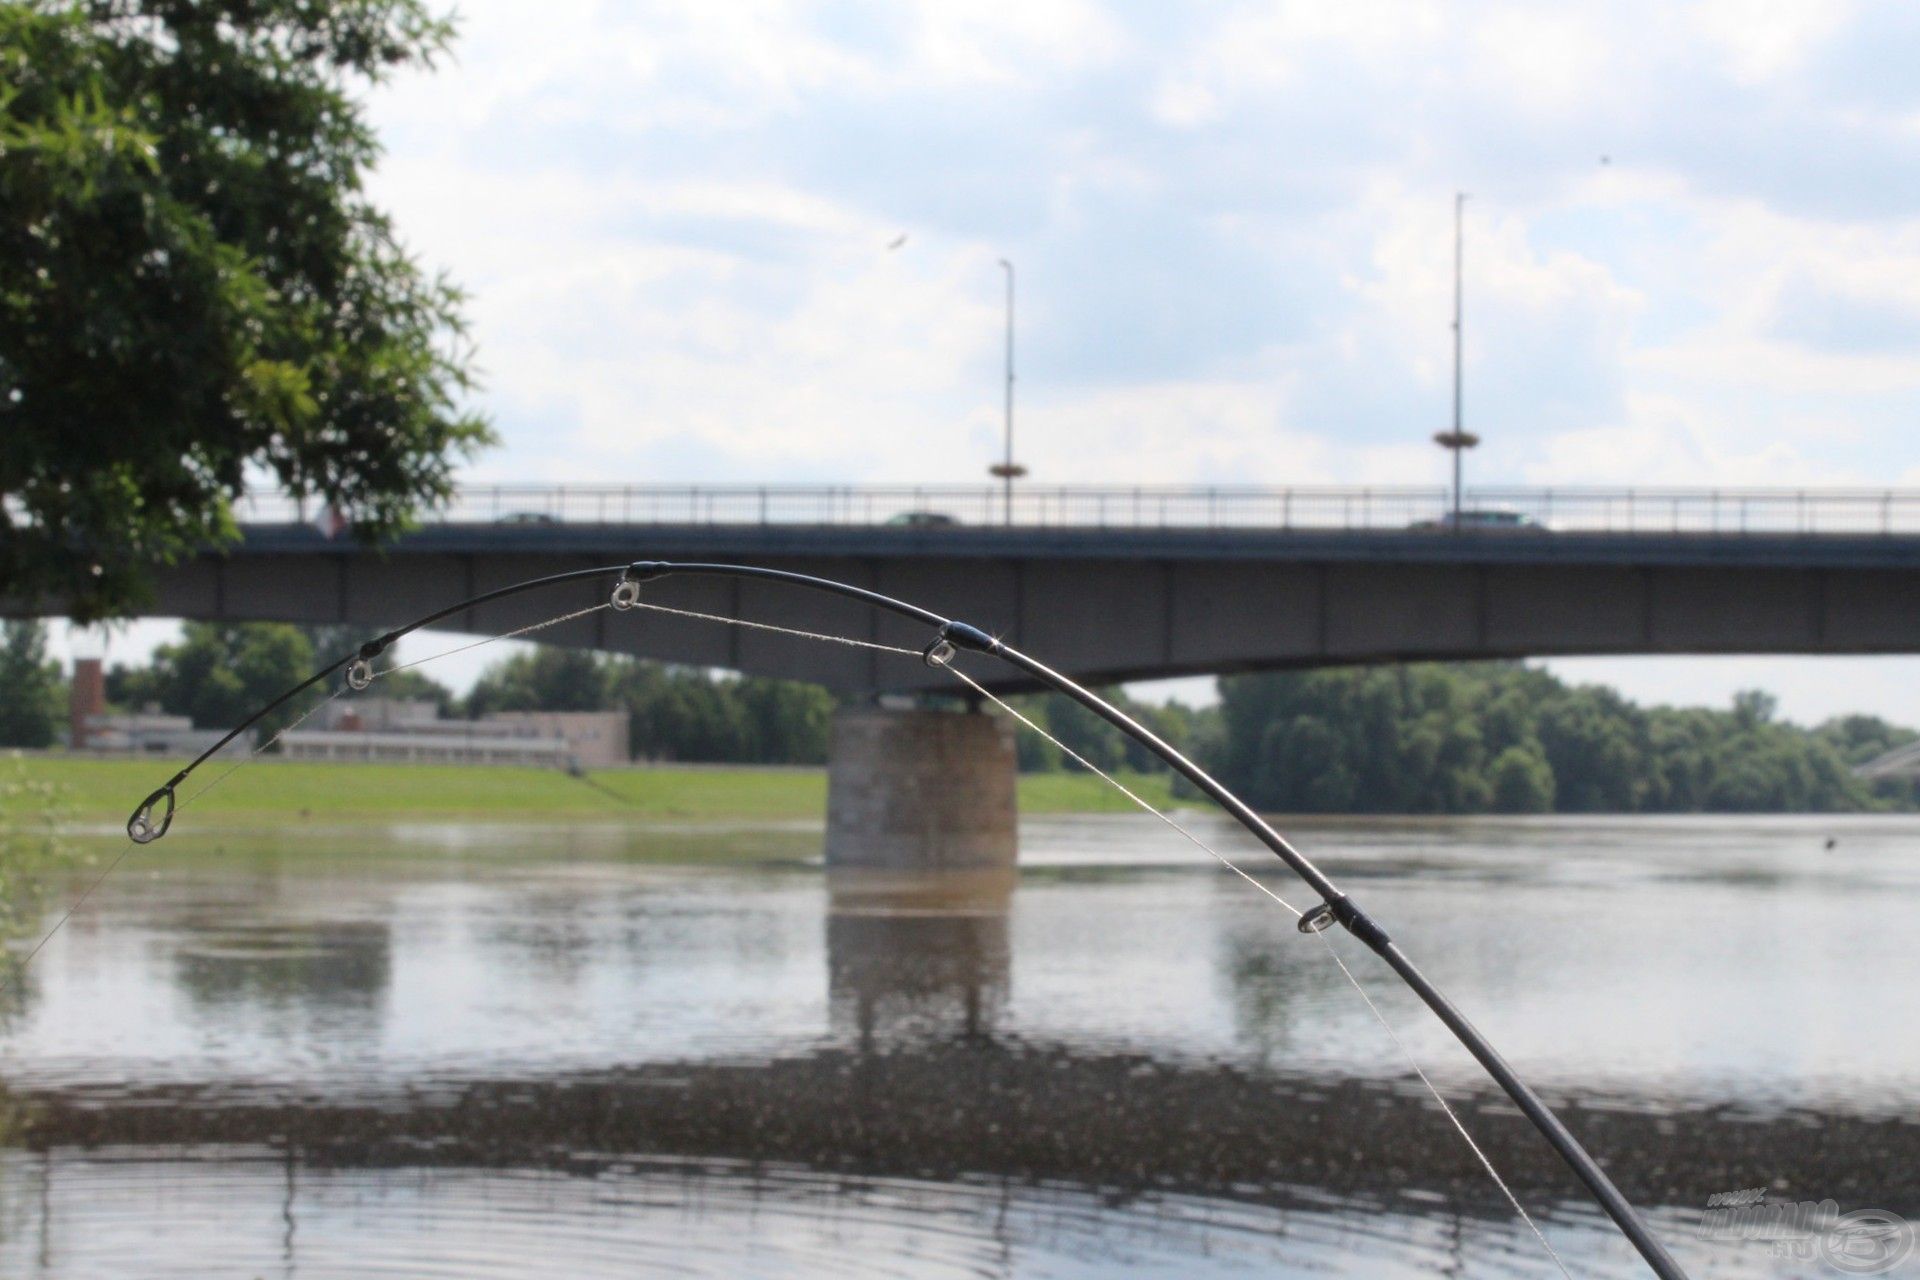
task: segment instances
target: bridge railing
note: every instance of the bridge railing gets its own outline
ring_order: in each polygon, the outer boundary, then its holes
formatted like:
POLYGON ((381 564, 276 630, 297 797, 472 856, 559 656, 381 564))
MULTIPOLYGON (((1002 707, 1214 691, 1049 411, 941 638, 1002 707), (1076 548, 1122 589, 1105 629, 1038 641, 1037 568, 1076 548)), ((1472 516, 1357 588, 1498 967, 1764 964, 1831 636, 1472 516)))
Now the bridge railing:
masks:
MULTIPOLYGON (((711 486, 467 485, 441 509, 423 514, 426 523, 652 525, 900 526, 933 528, 1011 525, 1028 528, 1394 530, 1450 528, 1451 494, 1442 486, 1017 486, 1010 507, 1001 487, 988 485, 914 486, 715 485, 711 486)), ((1554 487, 1483 487, 1466 490, 1464 527, 1565 532, 1830 535, 1920 534, 1920 491, 1554 487)), ((320 507, 279 494, 251 494, 237 512, 244 522, 283 523, 324 520, 320 507)))

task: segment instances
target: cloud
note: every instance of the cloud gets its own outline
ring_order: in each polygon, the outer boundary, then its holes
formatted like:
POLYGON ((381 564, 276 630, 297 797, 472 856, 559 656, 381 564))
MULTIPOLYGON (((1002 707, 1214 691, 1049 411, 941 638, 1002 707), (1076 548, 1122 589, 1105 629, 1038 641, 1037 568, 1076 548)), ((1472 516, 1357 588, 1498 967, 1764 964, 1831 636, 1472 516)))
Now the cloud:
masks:
POLYGON ((491 406, 508 441, 480 470, 492 475, 699 481, 973 479, 997 449, 1003 316, 998 257, 1018 263, 1021 453, 1062 479, 1440 479, 1446 460, 1426 440, 1450 415, 1451 195, 1468 188, 1466 399, 1469 424, 1486 436, 1469 475, 1489 481, 1812 475, 1869 483, 1911 467, 1920 370, 1920 223, 1900 175, 1920 162, 1920 92, 1899 70, 1920 29, 1898 6, 1731 0, 1686 7, 1279 3, 1188 9, 1051 0, 996 7, 948 3, 521 5, 496 0, 467 7, 457 64, 378 92, 373 105, 390 152, 375 189, 415 245, 470 286, 491 406))

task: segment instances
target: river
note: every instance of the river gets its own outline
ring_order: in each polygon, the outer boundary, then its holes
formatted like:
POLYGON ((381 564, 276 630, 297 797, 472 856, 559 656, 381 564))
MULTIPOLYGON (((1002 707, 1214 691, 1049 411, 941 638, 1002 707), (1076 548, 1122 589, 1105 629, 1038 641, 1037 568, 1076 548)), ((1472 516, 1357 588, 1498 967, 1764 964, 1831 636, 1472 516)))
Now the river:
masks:
MULTIPOLYGON (((1146 816, 1026 820, 1018 879, 837 879, 819 867, 817 828, 799 827, 294 826, 273 832, 183 830, 129 859, 34 963, 23 1002, 0 1031, 13 1144, 0 1153, 0 1273, 9 1276, 1417 1276, 1558 1274, 1317 941, 1271 902, 1146 816)), ((1920 1217, 1920 820, 1880 817, 1317 821, 1289 827, 1557 1106, 1699 1277, 1841 1275, 1829 1237, 1746 1241, 1704 1225, 1709 1195, 1765 1187, 1773 1198, 1920 1217)), ((1335 941, 1401 1039, 1449 1097, 1575 1276, 1643 1275, 1631 1254, 1465 1055, 1377 962, 1345 937, 1335 941)), ((1188 819, 1298 906, 1310 905, 1284 871, 1219 821, 1188 819)))

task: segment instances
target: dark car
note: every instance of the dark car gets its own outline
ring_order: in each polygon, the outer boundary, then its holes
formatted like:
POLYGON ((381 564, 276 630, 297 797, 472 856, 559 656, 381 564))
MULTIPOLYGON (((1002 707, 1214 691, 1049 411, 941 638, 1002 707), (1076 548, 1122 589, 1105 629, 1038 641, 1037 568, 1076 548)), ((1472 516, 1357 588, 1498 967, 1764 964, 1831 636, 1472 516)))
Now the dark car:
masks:
POLYGON ((961 523, 959 519, 949 514, 931 511, 905 511, 890 517, 885 523, 887 527, 919 529, 933 529, 957 527, 961 523))
POLYGON ((1506 509, 1485 508, 1445 512, 1439 518, 1417 521, 1410 525, 1409 529, 1427 531, 1479 531, 1544 533, 1552 531, 1549 526, 1525 513, 1506 509))

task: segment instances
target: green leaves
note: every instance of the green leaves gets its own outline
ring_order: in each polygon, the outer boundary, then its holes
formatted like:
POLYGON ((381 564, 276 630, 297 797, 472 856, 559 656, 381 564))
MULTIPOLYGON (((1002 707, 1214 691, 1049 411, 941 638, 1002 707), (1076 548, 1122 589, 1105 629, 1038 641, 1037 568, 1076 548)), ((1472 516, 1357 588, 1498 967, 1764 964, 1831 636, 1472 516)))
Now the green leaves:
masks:
POLYGON ((1825 811, 1915 804, 1915 796, 1891 787, 1879 797, 1848 771, 1844 758, 1863 759, 1912 733, 1859 717, 1811 731, 1775 720, 1773 700, 1759 693, 1740 694, 1730 710, 1634 706, 1609 688, 1567 686, 1548 674, 1506 662, 1465 665, 1345 669, 1225 678, 1221 683, 1221 738, 1202 760, 1256 805, 1293 812, 1521 813, 1534 812, 1825 811))
POLYGON ((12 620, 0 624, 0 747, 48 748, 60 737, 62 683, 58 665, 48 659, 46 626, 38 621, 12 620))
MULTIPOLYGON (((154 701, 169 713, 190 716, 197 727, 226 729, 307 676, 315 665, 312 645, 299 628, 284 624, 236 624, 186 623, 180 641, 157 648, 150 668, 136 672, 117 668, 109 677, 109 695, 132 710, 154 701)), ((305 709, 305 703, 282 707, 261 722, 258 733, 264 740, 305 709)))
POLYGON ((401 529, 417 507, 446 497, 456 462, 491 439, 483 420, 465 406, 473 384, 457 289, 413 260, 361 192, 378 147, 362 119, 356 91, 401 67, 430 65, 452 33, 416 0, 256 0, 182 4, 148 0, 101 0, 84 5, 43 2, 0 6, 0 379, 0 576, 11 599, 60 604, 82 619, 124 611, 142 596, 151 567, 232 539, 231 501, 248 475, 260 475, 347 512, 358 535, 373 539, 401 529))

